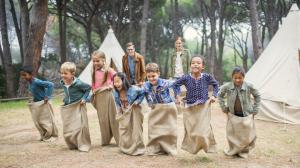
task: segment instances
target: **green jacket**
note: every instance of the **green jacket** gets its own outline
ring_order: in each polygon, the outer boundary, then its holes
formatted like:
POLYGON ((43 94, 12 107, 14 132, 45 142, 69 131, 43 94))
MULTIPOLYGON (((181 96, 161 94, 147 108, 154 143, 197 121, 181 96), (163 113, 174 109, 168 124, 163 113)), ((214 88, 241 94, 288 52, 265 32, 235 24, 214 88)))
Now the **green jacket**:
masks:
POLYGON ((64 105, 72 104, 73 103, 81 100, 85 100, 86 101, 89 95, 89 93, 91 89, 91 87, 87 84, 83 82, 77 78, 75 78, 73 82, 70 86, 71 87, 67 88, 62 80, 61 81, 62 86, 63 84, 63 87, 65 95, 63 102, 64 100, 64 105))
POLYGON ((256 89, 250 84, 244 81, 240 90, 239 90, 234 86, 233 82, 227 83, 221 86, 218 96, 218 100, 221 107, 222 111, 226 113, 230 112, 230 113, 234 114, 234 106, 237 94, 238 93, 244 115, 246 116, 250 114, 257 114, 259 108, 260 100, 261 100, 260 95, 257 89, 256 89), (252 95, 254 99, 254 103, 251 102, 251 95, 252 95), (227 97, 226 99, 226 103, 228 104, 225 104, 225 96, 227 97))
MULTIPOLYGON (((182 62, 184 74, 187 74, 189 71, 189 65, 190 63, 191 55, 189 51, 190 50, 184 49, 183 50, 180 56, 182 60, 182 62)), ((168 71, 168 76, 169 78, 173 78, 174 77, 175 69, 176 58, 177 56, 176 51, 174 50, 171 56, 171 65, 168 71)))

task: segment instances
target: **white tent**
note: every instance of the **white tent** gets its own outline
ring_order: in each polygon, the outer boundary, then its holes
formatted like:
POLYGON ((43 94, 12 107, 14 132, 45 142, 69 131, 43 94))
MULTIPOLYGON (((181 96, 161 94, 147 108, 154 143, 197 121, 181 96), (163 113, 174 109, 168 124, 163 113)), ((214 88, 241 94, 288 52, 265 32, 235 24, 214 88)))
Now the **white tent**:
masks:
MULTIPOLYGON (((110 29, 109 28, 108 33, 101 45, 99 49, 100 50, 104 52, 106 57, 106 63, 107 65, 111 65, 112 62, 116 68, 117 71, 122 71, 122 56, 125 54, 116 37, 114 34, 112 29, 110 29)), ((91 77, 91 73, 93 65, 91 60, 89 63, 79 76, 79 79, 91 85, 92 78, 91 77)))
POLYGON ((300 11, 296 4, 293 5, 283 23, 259 58, 247 73, 245 80, 253 84, 260 91, 262 99, 258 118, 270 121, 296 124, 300 124, 300 66, 298 49, 300 49, 300 11))

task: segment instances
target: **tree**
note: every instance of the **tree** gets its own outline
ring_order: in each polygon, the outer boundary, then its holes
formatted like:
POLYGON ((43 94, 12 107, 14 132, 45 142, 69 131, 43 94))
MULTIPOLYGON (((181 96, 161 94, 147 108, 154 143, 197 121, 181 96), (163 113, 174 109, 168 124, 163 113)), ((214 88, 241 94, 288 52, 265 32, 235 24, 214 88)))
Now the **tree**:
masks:
POLYGON ((66 11, 66 5, 68 1, 69 0, 56 0, 57 11, 59 20, 59 33, 60 51, 60 62, 61 64, 65 62, 67 60, 66 51, 66 24, 67 20, 66 11))
POLYGON ((252 41, 254 56, 254 60, 256 61, 262 52, 262 45, 260 35, 260 31, 258 26, 259 24, 258 14, 256 6, 256 0, 249 0, 248 3, 248 4, 250 11, 250 21, 252 33, 252 41))
POLYGON ((149 0, 144 0, 143 10, 143 14, 141 22, 141 36, 140 47, 140 51, 143 56, 146 56, 146 49, 147 33, 147 25, 149 4, 149 0))
POLYGON ((11 97, 15 97, 15 90, 14 73, 14 69, 12 63, 12 59, 10 50, 10 46, 8 38, 6 14, 5 3, 5 1, 3 0, 1 1, 0 2, 0 24, 2 40, 3 50, 3 52, 1 48, 0 47, 1 51, 0 51, 5 73, 6 89, 6 95, 11 98, 11 97))

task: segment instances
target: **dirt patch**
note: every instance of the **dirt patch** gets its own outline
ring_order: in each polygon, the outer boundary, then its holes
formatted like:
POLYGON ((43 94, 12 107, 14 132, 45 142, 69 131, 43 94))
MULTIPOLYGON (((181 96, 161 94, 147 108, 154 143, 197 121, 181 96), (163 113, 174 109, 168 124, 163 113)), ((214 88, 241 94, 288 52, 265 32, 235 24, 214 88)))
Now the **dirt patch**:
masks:
MULTIPOLYGON (((93 168, 148 168, 158 168, 162 167, 166 168, 197 167, 209 168, 226 167, 239 168, 243 167, 252 168, 293 168, 300 167, 300 125, 286 125, 256 120, 257 137, 256 146, 248 159, 243 159, 232 157, 228 157, 223 154, 223 151, 227 146, 225 130, 226 122, 226 117, 220 110, 217 104, 212 105, 212 123, 213 129, 218 146, 218 153, 214 154, 208 154, 201 152, 196 155, 192 155, 179 149, 179 153, 176 157, 168 156, 129 156, 121 153, 116 145, 100 146, 100 131, 96 112, 91 105, 88 105, 88 110, 89 124, 92 142, 92 147, 89 153, 85 153, 68 149, 62 137, 62 125, 58 105, 54 109, 59 131, 59 139, 53 142, 39 142, 39 134, 32 122, 29 110, 27 108, 14 110, 15 109, 4 110, 0 108, 0 168, 41 168, 39 167, 47 168, 60 167, 65 168, 70 167, 74 168, 78 167, 93 168)), ((178 146, 181 143, 183 136, 182 115, 178 116, 178 125, 179 137, 178 146)), ((145 143, 147 139, 147 113, 145 113, 144 127, 145 143)))

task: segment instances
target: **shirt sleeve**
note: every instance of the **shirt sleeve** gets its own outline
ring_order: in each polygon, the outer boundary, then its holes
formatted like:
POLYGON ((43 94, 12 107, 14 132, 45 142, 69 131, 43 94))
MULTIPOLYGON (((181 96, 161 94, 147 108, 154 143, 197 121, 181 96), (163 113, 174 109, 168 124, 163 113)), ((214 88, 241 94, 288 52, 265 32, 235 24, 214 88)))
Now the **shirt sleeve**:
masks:
POLYGON ((43 87, 45 89, 46 97, 50 99, 54 88, 54 84, 51 82, 50 81, 36 80, 36 84, 39 86, 43 87))
POLYGON ((209 85, 212 85, 213 87, 213 96, 216 97, 218 96, 218 81, 214 79, 216 78, 212 77, 214 76, 208 75, 208 81, 209 85))
POLYGON ((148 104, 149 105, 150 105, 154 104, 153 100, 151 96, 152 95, 148 93, 148 89, 147 84, 149 82, 146 82, 143 87, 143 89, 144 95, 148 104))
POLYGON ((118 108, 122 107, 121 106, 121 105, 118 93, 115 91, 113 91, 113 94, 115 102, 118 108))
POLYGON ((180 86, 178 86, 174 84, 176 82, 172 80, 166 80, 167 85, 165 86, 168 88, 172 88, 174 92, 175 98, 179 93, 180 95, 181 89, 180 91, 180 86))
POLYGON ((82 100, 83 100, 87 101, 88 99, 89 94, 91 90, 91 86, 81 81, 80 86, 79 84, 80 89, 84 92, 84 96, 83 94, 82 100))
POLYGON ((175 97, 180 94, 181 90, 180 91, 180 86, 184 85, 186 82, 186 75, 183 76, 175 81, 173 84, 174 93, 175 97))
POLYGON ((229 113, 229 109, 225 104, 225 100, 226 90, 226 86, 224 85, 222 86, 221 86, 218 96, 218 101, 221 108, 223 112, 227 113, 228 111, 229 113))
POLYGON ((253 107, 253 111, 252 113, 256 114, 258 111, 261 99, 261 98, 260 94, 258 90, 252 86, 250 86, 250 90, 252 95, 253 95, 254 101, 253 107))
POLYGON ((137 95, 138 95, 135 101, 139 104, 141 104, 141 103, 143 100, 145 96, 145 94, 144 89, 140 88, 138 88, 137 91, 137 95))

